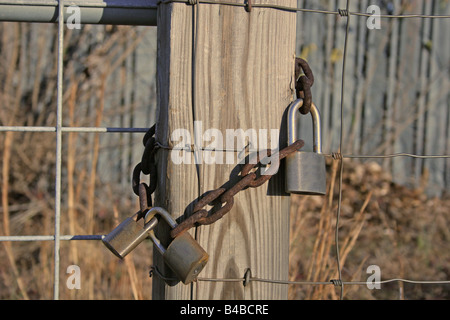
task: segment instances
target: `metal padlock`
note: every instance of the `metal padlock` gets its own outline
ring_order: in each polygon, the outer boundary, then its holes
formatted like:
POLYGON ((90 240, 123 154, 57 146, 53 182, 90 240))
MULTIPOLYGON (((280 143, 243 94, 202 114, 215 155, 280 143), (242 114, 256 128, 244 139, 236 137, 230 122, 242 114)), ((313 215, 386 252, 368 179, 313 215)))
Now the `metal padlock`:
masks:
MULTIPOLYGON (((316 106, 312 103, 310 113, 311 113, 313 128, 313 152, 298 151, 293 153, 286 157, 286 182, 285 187, 287 193, 301 194, 306 195, 326 195, 326 167, 325 158, 322 153, 320 113, 316 106)), ((288 112, 287 116, 288 122, 287 126, 288 136, 288 146, 296 142, 297 128, 296 120, 297 114, 301 114, 298 109, 303 106, 303 99, 296 99, 288 108, 288 112)))
POLYGON ((137 220, 139 212, 121 222, 118 226, 102 239, 102 241, 106 247, 118 257, 122 259, 139 245, 144 240, 149 237, 149 233, 157 224, 157 219, 150 220, 149 223, 144 224, 142 219, 137 220))
MULTIPOLYGON (((195 280, 206 264, 209 258, 209 256, 199 244, 192 237, 187 231, 174 238, 166 249, 155 235, 153 230, 150 230, 150 239, 154 242, 156 248, 163 257, 164 261, 183 283, 187 284, 195 280)), ((165 220, 172 229, 177 226, 177 224, 171 215, 167 211, 162 208, 157 207, 153 207, 146 213, 145 222, 150 221, 158 214, 165 220)))

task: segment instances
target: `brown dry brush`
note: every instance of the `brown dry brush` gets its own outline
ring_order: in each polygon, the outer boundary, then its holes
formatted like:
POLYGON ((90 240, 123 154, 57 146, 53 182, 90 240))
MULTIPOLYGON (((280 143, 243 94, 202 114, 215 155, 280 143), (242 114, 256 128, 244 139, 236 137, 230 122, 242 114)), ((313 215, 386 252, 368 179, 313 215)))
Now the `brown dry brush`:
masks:
MULTIPOLYGON (((0 23, 0 124, 6 126, 56 126, 56 82, 57 74, 55 54, 57 46, 56 26, 42 24, 0 23), (35 40, 29 40, 35 33, 41 35, 35 40)), ((1 235, 50 235, 54 233, 55 133, 19 132, 5 132, 0 134, 1 172, 1 235)), ((108 81, 113 73, 121 68, 127 58, 141 41, 143 34, 130 27, 87 26, 79 31, 65 30, 63 120, 65 126, 102 126, 104 118, 104 103, 108 88, 108 81), (94 34, 102 34, 102 40, 86 46, 79 45, 87 42, 94 34)), ((104 187, 102 178, 97 172, 99 154, 101 150, 101 135, 71 132, 63 136, 63 192, 61 222, 61 234, 103 234, 114 226, 118 219, 117 211, 134 210, 135 203, 113 200, 119 192, 112 186, 104 187), (109 204, 101 199, 113 199, 109 204)), ((105 298, 141 299, 150 297, 150 289, 142 285, 151 282, 148 278, 148 262, 139 256, 151 257, 151 249, 144 247, 120 262, 97 243, 86 241, 61 242, 60 298, 100 299, 105 298), (69 290, 65 288, 66 275, 65 267, 75 263, 83 270, 90 270, 82 274, 82 290, 69 290), (135 267, 135 260, 146 265, 135 267)), ((53 295, 53 242, 2 242, 0 255, 0 299, 51 299, 53 295)))
MULTIPOLYGON (((450 233, 447 226, 450 221, 450 201, 449 197, 436 198, 426 197, 424 187, 413 190, 393 183, 390 177, 377 162, 356 163, 344 159, 344 169, 341 210, 341 215, 338 227, 340 260, 343 281, 354 281, 365 282, 368 277, 367 268, 371 265, 378 265, 381 270, 381 280, 398 278, 416 280, 448 281, 450 277, 450 233)), ((335 240, 338 193, 337 181, 339 173, 337 161, 329 164, 328 191, 326 197, 296 196, 292 199, 291 218, 290 279, 294 281, 304 281, 325 282, 338 278, 335 240)), ((449 284, 413 284, 398 282, 382 285, 380 290, 370 290, 364 285, 344 285, 343 299, 448 299, 450 295, 449 284)), ((289 299, 340 299, 340 287, 329 285, 290 285, 289 292, 289 299)))

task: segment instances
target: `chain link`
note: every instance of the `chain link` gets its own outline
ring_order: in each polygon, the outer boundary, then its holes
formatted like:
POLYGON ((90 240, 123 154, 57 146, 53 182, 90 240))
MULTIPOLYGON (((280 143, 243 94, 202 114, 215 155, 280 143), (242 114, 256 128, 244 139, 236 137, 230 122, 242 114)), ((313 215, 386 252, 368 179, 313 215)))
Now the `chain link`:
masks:
POLYGON ((297 82, 296 85, 296 90, 297 98, 302 98, 304 101, 302 106, 299 111, 304 115, 308 114, 310 112, 312 101, 312 95, 311 88, 314 83, 314 76, 312 71, 308 63, 304 59, 300 58, 296 58, 295 63, 295 78, 297 82))
POLYGON ((271 150, 266 150, 267 156, 260 161, 256 155, 258 162, 254 164, 250 161, 244 165, 240 173, 239 178, 234 184, 229 181, 227 182, 232 185, 227 189, 223 187, 207 192, 195 205, 193 209, 192 214, 171 231, 170 235, 174 238, 183 232, 195 226, 212 224, 221 218, 232 209, 234 202, 234 197, 237 193, 250 187, 256 188, 262 185, 272 177, 278 170, 279 166, 279 162, 290 154, 298 150, 304 146, 304 140, 297 140, 296 142, 273 154, 271 150), (277 159, 277 163, 271 163, 270 167, 262 174, 260 169, 265 166, 269 157, 277 159), (213 206, 209 211, 204 208, 209 205, 213 206), (256 171, 251 171, 257 167, 256 171))
POLYGON ((157 188, 157 174, 155 156, 159 147, 156 143, 156 140, 154 136, 156 131, 156 125, 153 125, 146 133, 143 138, 144 152, 140 163, 137 164, 134 169, 132 175, 132 188, 134 193, 139 197, 140 211, 138 218, 139 219, 144 215, 148 208, 152 207, 152 200, 151 196, 157 188), (149 175, 150 180, 149 185, 141 181, 141 174, 149 175))
MULTIPOLYGON (((212 224, 223 217, 227 213, 231 210, 234 204, 234 196, 239 192, 250 187, 256 188, 262 185, 270 179, 278 170, 280 161, 290 154, 298 150, 304 146, 304 140, 297 140, 296 142, 277 152, 273 153, 271 149, 250 155, 248 163, 244 164, 237 178, 231 178, 225 185, 231 185, 227 188, 223 187, 206 192, 195 205, 191 214, 186 219, 171 230, 170 235, 173 238, 195 226, 212 224), (261 169, 269 164, 269 159, 276 159, 277 161, 272 161, 269 166, 263 173, 261 169), (209 211, 204 208, 209 205, 213 205, 213 208, 209 211), (233 184, 230 180, 236 180, 233 184), (261 154, 264 158, 260 159, 261 154)), ((143 142, 145 148, 141 162, 136 165, 133 171, 132 178, 132 187, 133 191, 139 198, 140 212, 138 218, 139 220, 152 205, 151 197, 156 189, 157 183, 155 155, 159 147, 155 139, 155 124, 147 132, 144 137, 143 142), (150 175, 150 186, 140 180, 141 174, 150 175)))

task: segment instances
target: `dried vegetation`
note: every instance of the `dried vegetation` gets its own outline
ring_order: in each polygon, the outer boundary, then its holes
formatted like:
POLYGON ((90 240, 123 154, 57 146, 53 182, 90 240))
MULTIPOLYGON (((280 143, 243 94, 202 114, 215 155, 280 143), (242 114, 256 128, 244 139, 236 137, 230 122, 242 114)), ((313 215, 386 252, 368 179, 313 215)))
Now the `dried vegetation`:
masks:
MULTIPOLYGON (((367 268, 371 265, 380 266, 381 280, 396 279, 404 279, 426 281, 448 281, 450 273, 450 233, 448 226, 450 219, 450 199, 447 194, 440 198, 427 197, 423 189, 412 189, 393 183, 390 177, 377 162, 356 163, 344 159, 341 212, 338 227, 339 255, 343 281, 354 281, 365 282, 372 273, 367 273, 367 268)), ((335 162, 330 165, 330 191, 325 198, 295 196, 291 210, 291 280, 300 281, 326 281, 339 278, 336 255, 336 220, 338 209, 339 188, 338 184, 339 164, 335 162)), ((344 299, 448 299, 450 295, 450 284, 413 284, 401 282, 392 282, 381 286, 381 290, 369 290, 366 285, 344 285, 344 299)), ((338 299, 340 295, 340 288, 322 285, 314 286, 305 285, 290 287, 290 299, 338 299)))

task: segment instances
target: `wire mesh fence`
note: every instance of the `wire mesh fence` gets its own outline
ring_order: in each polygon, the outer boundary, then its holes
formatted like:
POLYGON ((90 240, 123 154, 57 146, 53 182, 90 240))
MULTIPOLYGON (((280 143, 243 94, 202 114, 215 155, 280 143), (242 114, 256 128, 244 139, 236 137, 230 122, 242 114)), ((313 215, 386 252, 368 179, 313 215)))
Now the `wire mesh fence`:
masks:
MULTIPOLYGON (((60 18, 58 22, 58 29, 55 49, 57 53, 56 76, 56 98, 55 125, 34 126, 36 125, 18 126, 3 123, 0 128, 0 132, 7 134, 15 132, 50 133, 55 134, 55 166, 54 189, 54 229, 51 235, 11 235, 7 233, 0 237, 0 241, 7 243, 18 242, 52 241, 54 245, 53 278, 53 298, 58 300, 60 293, 61 266, 60 259, 61 241, 79 241, 83 240, 96 241, 101 240, 103 236, 91 234, 81 235, 76 234, 66 235, 61 233, 61 205, 64 198, 62 189, 63 155, 63 135, 79 133, 97 134, 102 133, 107 134, 114 133, 121 134, 144 133, 148 129, 123 125, 115 127, 101 127, 97 121, 97 126, 78 126, 74 123, 70 126, 63 125, 64 105, 64 67, 65 55, 68 49, 65 45, 65 23, 68 19, 60 18)), ((340 98, 338 112, 340 124, 339 128, 340 132, 336 152, 332 152, 327 155, 331 161, 339 164, 337 169, 338 185, 338 197, 336 212, 334 219, 335 225, 334 231, 335 263, 338 272, 335 278, 312 281, 284 281, 276 279, 261 279, 257 275, 248 277, 247 281, 253 281, 277 283, 281 285, 302 286, 329 286, 338 287, 340 291, 340 298, 344 298, 344 287, 351 285, 368 286, 368 281, 345 281, 342 272, 341 252, 339 233, 342 227, 341 222, 342 200, 346 195, 343 189, 344 165, 344 159, 388 159, 402 157, 431 160, 444 159, 450 159, 450 154, 418 154, 402 152, 379 154, 350 154, 344 153, 346 143, 345 126, 347 115, 345 111, 346 97, 346 83, 348 79, 347 69, 349 45, 349 33, 353 19, 363 19, 374 18, 373 13, 361 12, 354 12, 350 10, 350 1, 346 1, 346 7, 334 10, 304 9, 307 5, 300 0, 298 9, 279 5, 253 4, 255 11, 259 8, 275 10, 286 10, 300 13, 304 15, 327 15, 346 20, 344 37, 340 39, 342 47, 342 66, 338 88, 340 98)), ((371 281, 372 285, 388 284, 392 282, 431 285, 450 285, 450 280, 432 280, 393 278, 383 280, 371 281)), ((449 15, 409 14, 385 14, 376 17, 380 19, 450 19, 449 15)), ((194 5, 246 6, 245 3, 218 1, 196 1, 194 5)), ((199 278, 199 281, 245 282, 245 275, 237 278, 199 278)), ((59 0, 58 5, 58 17, 64 17, 64 6, 70 5, 70 1, 59 0)), ((8 205, 8 195, 3 194, 3 212, 5 216, 8 205)), ((157 269, 152 269, 153 275, 163 277, 157 269)), ((164 3, 189 2, 172 0, 164 3)), ((4 137, 5 146, 8 138, 4 137)), ((4 175, 3 184, 7 183, 4 175)), ((336 8, 340 2, 336 0, 336 8)), ((158 5, 164 5, 158 1, 158 5)), ((11 252, 10 248, 5 250, 11 252)))

